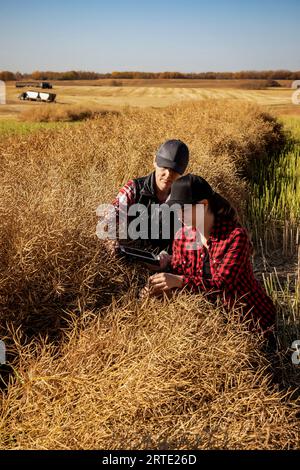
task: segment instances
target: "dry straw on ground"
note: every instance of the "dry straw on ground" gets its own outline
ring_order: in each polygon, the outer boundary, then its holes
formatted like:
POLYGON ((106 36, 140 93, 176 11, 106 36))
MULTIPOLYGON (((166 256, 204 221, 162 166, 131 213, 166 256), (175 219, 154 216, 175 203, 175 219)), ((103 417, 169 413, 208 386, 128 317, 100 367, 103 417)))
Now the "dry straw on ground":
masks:
POLYGON ((86 119, 94 117, 105 112, 98 109, 84 106, 76 105, 62 105, 53 103, 51 104, 45 104, 33 106, 27 108, 20 113, 19 120, 23 121, 38 122, 69 122, 86 120, 86 119))
POLYGON ((167 305, 152 303, 142 306, 134 299, 145 274, 109 258, 95 234, 97 205, 111 201, 121 185, 131 177, 144 175, 152 170, 152 159, 158 147, 165 139, 180 138, 189 145, 191 156, 190 170, 207 178, 214 188, 234 203, 242 213, 246 198, 246 173, 250 158, 264 158, 269 150, 281 144, 282 132, 277 123, 257 107, 246 103, 213 100, 199 103, 185 103, 158 110, 125 110, 121 113, 109 113, 68 129, 40 132, 33 135, 5 138, 0 143, 0 214, 1 218, 0 233, 0 334, 7 339, 15 373, 3 398, 1 420, 1 446, 9 448, 51 448, 142 447, 162 445, 173 446, 183 437, 183 448, 194 444, 202 448, 289 448, 298 445, 294 423, 297 406, 283 402, 282 395, 269 385, 265 361, 259 350, 257 339, 230 324, 224 327, 222 315, 198 297, 180 297, 167 305), (55 341, 51 346, 46 335, 55 341))
POLYGON ((299 444, 299 434, 296 403, 288 403, 288 397, 271 383, 267 361, 259 350, 260 338, 253 336, 232 314, 224 324, 221 309, 214 308, 201 297, 187 294, 165 302, 154 299, 143 303, 130 299, 120 305, 113 305, 99 316, 86 313, 87 327, 83 327, 84 319, 76 328, 76 322, 70 327, 59 353, 51 346, 30 344, 19 349, 21 359, 2 406, 0 447, 16 449, 108 449, 161 448, 190 449, 283 449, 296 448, 299 444))
POLYGON ((270 143, 281 138, 278 125, 256 107, 245 103, 218 102, 214 100, 210 103, 190 103, 161 110, 128 110, 121 114, 109 113, 72 128, 41 132, 33 135, 6 138, 0 143, 1 166, 0 206, 2 223, 0 229, 1 259, 1 300, 2 318, 11 318, 16 323, 30 317, 30 325, 34 326, 33 315, 38 318, 38 330, 42 320, 53 317, 53 308, 77 304, 93 307, 95 300, 93 288, 101 283, 103 291, 111 291, 101 279, 105 277, 109 287, 115 273, 97 251, 100 246, 95 235, 96 220, 95 211, 100 203, 110 202, 122 184, 132 177, 145 174, 152 170, 152 159, 159 145, 167 138, 181 138, 190 147, 191 159, 189 170, 202 175, 220 192, 242 210, 246 184, 240 174, 250 158, 264 157, 270 143))

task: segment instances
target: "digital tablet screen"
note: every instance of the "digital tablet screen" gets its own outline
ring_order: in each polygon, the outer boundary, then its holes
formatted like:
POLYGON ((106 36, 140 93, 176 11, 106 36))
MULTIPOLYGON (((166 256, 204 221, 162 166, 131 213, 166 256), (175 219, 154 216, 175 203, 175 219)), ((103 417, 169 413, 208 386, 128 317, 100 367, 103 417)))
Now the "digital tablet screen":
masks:
POLYGON ((148 251, 143 250, 124 246, 120 246, 120 250, 122 254, 131 259, 138 260, 152 264, 154 264, 159 265, 160 263, 159 259, 152 253, 148 251))

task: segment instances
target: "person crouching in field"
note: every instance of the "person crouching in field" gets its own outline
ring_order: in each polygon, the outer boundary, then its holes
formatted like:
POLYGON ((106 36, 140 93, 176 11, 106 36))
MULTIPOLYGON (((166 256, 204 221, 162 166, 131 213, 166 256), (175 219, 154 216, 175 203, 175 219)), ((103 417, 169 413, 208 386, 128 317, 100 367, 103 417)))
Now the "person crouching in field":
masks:
MULTIPOLYGON (((122 215, 127 218, 127 227, 134 220, 134 216, 128 216, 128 210, 131 206, 140 205, 145 208, 143 215, 148 231, 144 237, 140 235, 139 237, 132 240, 128 230, 125 239, 119 238, 119 236, 115 239, 105 239, 105 246, 108 252, 112 255, 118 252, 120 244, 126 244, 130 243, 133 247, 148 250, 157 254, 161 252, 171 253, 174 231, 170 233, 168 238, 164 237, 161 229, 162 225, 162 214, 161 207, 170 197, 171 186, 176 179, 180 178, 185 172, 189 162, 189 150, 187 146, 183 141, 176 139, 170 139, 161 144, 157 151, 153 161, 154 169, 150 174, 137 178, 131 179, 122 187, 112 203, 112 212, 107 213, 103 219, 100 219, 100 223, 107 231, 109 226, 112 226, 115 218, 119 233, 119 223, 122 215), (159 234, 152 236, 151 225, 159 228, 159 234)), ((148 266, 152 270, 156 270, 154 267, 148 266)))
POLYGON ((268 338, 274 329, 275 319, 275 307, 271 299, 258 281, 254 276, 251 258, 253 247, 246 228, 240 225, 236 211, 227 200, 213 190, 206 180, 194 174, 187 174, 174 182, 171 189, 170 199, 166 203, 172 207, 176 202, 178 215, 183 224, 175 236, 173 243, 172 255, 165 255, 164 264, 164 270, 168 265, 171 272, 163 272, 152 275, 149 279, 149 284, 144 288, 142 295, 159 295, 164 292, 168 293, 175 288, 187 288, 195 292, 201 291, 207 294, 208 298, 214 301, 220 296, 226 309, 240 305, 243 313, 250 320, 249 324, 254 330, 263 332, 268 338), (202 212, 202 231, 199 224, 199 207, 202 212), (201 243, 194 242, 201 239, 201 243))

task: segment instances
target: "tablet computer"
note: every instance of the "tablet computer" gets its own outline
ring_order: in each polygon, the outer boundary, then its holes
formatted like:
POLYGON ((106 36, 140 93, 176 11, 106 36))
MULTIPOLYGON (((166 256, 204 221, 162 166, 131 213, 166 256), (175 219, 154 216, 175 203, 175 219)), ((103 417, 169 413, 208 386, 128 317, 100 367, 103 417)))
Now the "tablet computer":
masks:
POLYGON ((119 250, 120 248, 120 253, 126 257, 127 258, 133 260, 140 261, 159 266, 160 262, 159 257, 148 251, 140 249, 120 245, 119 250))

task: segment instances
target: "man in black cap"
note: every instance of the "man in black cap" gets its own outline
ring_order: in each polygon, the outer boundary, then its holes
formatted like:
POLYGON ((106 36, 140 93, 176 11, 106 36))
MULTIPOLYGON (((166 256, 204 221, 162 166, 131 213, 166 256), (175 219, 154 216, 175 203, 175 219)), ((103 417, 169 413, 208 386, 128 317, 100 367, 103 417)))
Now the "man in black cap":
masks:
MULTIPOLYGON (((161 230, 162 214, 160 209, 160 205, 165 203, 170 196, 171 186, 173 182, 183 175, 188 165, 189 159, 189 151, 187 145, 180 140, 172 139, 163 143, 159 148, 154 158, 154 171, 146 176, 141 177, 129 180, 121 189, 112 203, 114 208, 114 213, 105 217, 108 225, 115 216, 118 228, 119 224, 120 215, 126 211, 127 223, 127 227, 135 217, 128 216, 127 212, 128 208, 134 204, 139 204, 143 205, 144 209, 142 216, 146 219, 148 228, 147 237, 141 237, 130 242, 132 239, 127 231, 125 243, 129 241, 131 246, 134 242, 134 247, 146 249, 156 253, 163 251, 171 251, 174 234, 174 221, 171 219, 170 235, 168 239, 164 237, 161 230), (159 234, 153 237, 151 232, 151 225, 159 228, 159 234)), ((106 240, 106 246, 111 253, 117 252, 121 238, 116 239, 106 240)))

